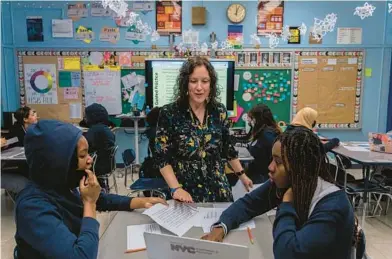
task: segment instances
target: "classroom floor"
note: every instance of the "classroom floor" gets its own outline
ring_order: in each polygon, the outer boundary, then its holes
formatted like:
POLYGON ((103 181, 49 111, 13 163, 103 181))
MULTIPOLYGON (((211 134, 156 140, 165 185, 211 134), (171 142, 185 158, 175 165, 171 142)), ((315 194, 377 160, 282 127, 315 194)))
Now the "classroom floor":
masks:
MULTIPOLYGON (((367 218, 365 230, 367 245, 366 247, 368 256, 372 259, 388 259, 392 258, 392 209, 390 209, 388 215, 374 218, 367 218)), ((15 235, 15 225, 13 217, 13 212, 14 206, 10 198, 6 196, 3 190, 1 192, 1 259, 13 259, 13 250, 15 246, 14 233, 15 235)), ((100 237, 102 236, 116 213, 117 212, 112 212, 98 213, 97 217, 100 224, 100 237)), ((118 178, 117 182, 119 189, 119 194, 123 194, 125 195, 129 192, 124 185, 124 178, 118 178)), ((128 176, 128 187, 132 180, 128 176)), ((357 172, 349 172, 354 174, 357 172)))

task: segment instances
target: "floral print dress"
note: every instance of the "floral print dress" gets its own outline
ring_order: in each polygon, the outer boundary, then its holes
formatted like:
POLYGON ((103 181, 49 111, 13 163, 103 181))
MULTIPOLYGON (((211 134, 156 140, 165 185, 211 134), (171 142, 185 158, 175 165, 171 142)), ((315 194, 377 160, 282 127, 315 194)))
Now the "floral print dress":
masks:
POLYGON ((190 107, 184 107, 175 102, 164 106, 160 110, 155 141, 154 157, 160 168, 171 165, 179 183, 192 197, 194 202, 228 202, 233 200, 231 189, 224 171, 224 163, 223 159, 231 160, 237 158, 238 154, 232 144, 229 132, 229 125, 226 108, 221 104, 214 106, 211 104, 207 105, 206 113, 204 117, 204 123, 201 123, 194 114, 190 107))

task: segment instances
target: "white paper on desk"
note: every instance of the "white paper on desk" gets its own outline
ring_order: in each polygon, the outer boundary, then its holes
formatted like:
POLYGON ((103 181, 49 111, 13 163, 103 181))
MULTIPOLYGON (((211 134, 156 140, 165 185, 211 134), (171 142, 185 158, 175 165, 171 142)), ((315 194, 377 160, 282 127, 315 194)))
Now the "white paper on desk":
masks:
MULTIPOLYGON (((238 180, 235 186, 232 187, 232 190, 234 201, 238 200, 238 199, 243 197, 247 193, 248 193, 245 188, 241 180, 238 180)), ((254 184, 254 186, 250 191, 250 192, 256 189, 257 188, 263 184, 254 184)))
MULTIPOLYGON (((199 208, 199 211, 202 212, 203 216, 200 216, 201 222, 201 227, 203 228, 203 232, 205 233, 209 233, 211 229, 211 226, 219 221, 219 219, 222 214, 226 209, 224 208, 199 208)), ((248 227, 252 229, 255 228, 255 224, 254 220, 250 220, 250 221, 244 223, 240 225, 237 229, 233 229, 232 231, 239 231, 246 230, 248 227)))
POLYGON ((357 146, 346 146, 344 147, 350 151, 357 152, 369 152, 370 150, 366 148, 357 146))
POLYGON ((187 231, 193 227, 195 220, 198 214, 198 209, 189 204, 183 203, 178 202, 173 200, 168 201, 169 207, 162 204, 157 204, 150 208, 144 211, 143 214, 147 215, 162 227, 179 236, 183 236, 187 231))
POLYGON ((144 238, 143 233, 147 232, 150 233, 157 233, 161 234, 162 233, 160 228, 158 224, 154 223, 150 224, 135 225, 127 226, 127 248, 128 250, 135 249, 146 248, 146 246, 144 238))
POLYGON ((7 146, 18 142, 18 138, 16 137, 12 137, 14 138, 8 139, 6 140, 6 144, 7 146))

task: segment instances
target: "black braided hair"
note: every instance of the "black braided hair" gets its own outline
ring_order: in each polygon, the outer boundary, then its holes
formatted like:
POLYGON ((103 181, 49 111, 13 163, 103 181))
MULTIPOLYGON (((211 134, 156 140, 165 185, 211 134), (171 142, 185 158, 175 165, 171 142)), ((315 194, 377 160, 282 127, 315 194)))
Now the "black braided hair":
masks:
POLYGON ((301 227, 307 221, 311 202, 312 199, 317 186, 318 177, 320 177, 326 181, 333 183, 334 181, 329 171, 327 155, 319 138, 310 130, 304 127, 296 127, 293 129, 285 132, 277 137, 277 141, 281 141, 281 154, 284 166, 289 178, 293 193, 294 206, 299 218, 298 227, 301 227))

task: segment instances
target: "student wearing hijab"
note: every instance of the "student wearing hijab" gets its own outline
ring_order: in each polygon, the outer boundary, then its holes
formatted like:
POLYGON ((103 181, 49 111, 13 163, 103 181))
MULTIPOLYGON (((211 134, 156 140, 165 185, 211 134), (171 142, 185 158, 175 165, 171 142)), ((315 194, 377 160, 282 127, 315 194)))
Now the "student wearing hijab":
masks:
POLYGON ((15 240, 17 245, 15 249, 16 258, 42 259, 49 258, 63 259, 68 258, 97 258, 99 238, 99 224, 96 218, 96 211, 130 211, 141 208, 148 208, 157 203, 166 204, 164 200, 157 198, 134 198, 112 194, 106 194, 102 192, 96 177, 90 170, 92 165, 92 159, 88 152, 89 144, 80 130, 72 125, 57 121, 43 120, 28 129, 25 139, 25 151, 32 181, 17 197, 15 214, 16 226, 15 240), (75 188, 79 186, 79 191, 75 188))
MULTIPOLYGON (((287 128, 286 130, 290 130, 294 128, 295 127, 304 127, 312 130, 315 126, 316 125, 316 121, 319 115, 317 111, 309 107, 306 107, 297 112, 291 123, 287 128)), ((339 145, 340 141, 338 138, 334 138, 329 141, 323 141, 324 147, 326 152, 328 152, 339 145)))
POLYGON ((25 134, 28 127, 33 124, 37 123, 38 120, 36 111, 32 109, 29 107, 25 106, 18 109, 14 114, 16 121, 11 129, 10 133, 10 137, 17 137, 18 139, 18 143, 14 145, 23 147, 24 139, 25 134))
POLYGON ((279 135, 273 147, 272 152, 273 159, 269 167, 270 180, 232 204, 221 216, 219 222, 213 225, 211 233, 204 235, 203 239, 214 241, 222 241, 229 231, 236 228, 241 224, 278 206, 273 228, 274 242, 273 246, 274 258, 279 259, 312 258, 327 259, 331 258, 338 259, 345 259, 350 258, 355 226, 353 208, 345 192, 334 185, 328 170, 327 157, 319 138, 310 130, 303 127, 298 127, 279 135))
POLYGON ((249 165, 247 172, 247 174, 252 181, 256 184, 260 184, 265 182, 268 178, 268 166, 272 159, 271 153, 273 144, 276 138, 281 132, 279 127, 276 123, 274 119, 271 111, 267 105, 263 104, 259 104, 254 107, 248 112, 248 116, 252 130, 251 131, 251 138, 252 140, 248 147, 250 154, 255 158, 249 165))
MULTIPOLYGON (((89 152, 91 153, 96 152, 97 156, 97 160, 94 169, 97 176, 101 176, 110 173, 112 161, 110 156, 111 152, 115 145, 115 136, 108 126, 109 116, 107 111, 105 107, 100 104, 94 103, 85 108, 86 119, 89 129, 85 136, 88 142, 89 146, 89 152)), ((102 188, 104 188, 107 192, 109 187, 107 181, 99 178, 99 182, 102 188)))

